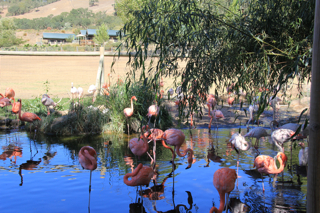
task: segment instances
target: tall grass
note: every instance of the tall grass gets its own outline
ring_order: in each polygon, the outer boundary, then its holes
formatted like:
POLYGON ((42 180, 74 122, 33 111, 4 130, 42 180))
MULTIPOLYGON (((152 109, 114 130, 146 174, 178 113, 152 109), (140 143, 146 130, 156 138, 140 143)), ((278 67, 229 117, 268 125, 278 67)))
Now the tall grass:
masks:
MULTIPOLYGON (((147 115, 148 109, 150 105, 154 104, 154 100, 157 99, 157 103, 160 109, 159 114, 156 119, 156 128, 166 129, 173 126, 172 118, 166 108, 162 105, 162 101, 155 92, 151 85, 143 81, 132 82, 128 81, 129 82, 122 83, 118 82, 111 87, 109 96, 107 99, 107 106, 110 111, 110 116, 111 122, 107 123, 104 127, 105 131, 127 132, 126 119, 123 112, 124 108, 132 107, 130 102, 132 96, 136 96, 137 101, 133 101, 134 109, 134 113, 132 117, 128 120, 131 131, 138 132, 141 126, 147 124, 148 120, 147 115)), ((154 116, 151 120, 152 123, 154 123, 155 119, 154 116)))

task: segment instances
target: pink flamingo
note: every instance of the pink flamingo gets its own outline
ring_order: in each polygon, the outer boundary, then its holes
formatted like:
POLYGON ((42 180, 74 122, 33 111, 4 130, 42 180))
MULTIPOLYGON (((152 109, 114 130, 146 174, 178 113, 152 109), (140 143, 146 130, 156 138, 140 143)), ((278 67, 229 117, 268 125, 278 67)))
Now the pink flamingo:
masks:
POLYGON ((229 97, 227 100, 228 105, 231 106, 232 106, 235 99, 234 97, 229 97))
POLYGON ((235 180, 236 182, 237 176, 236 172, 234 169, 226 168, 222 168, 217 170, 214 174, 213 179, 213 184, 214 186, 217 190, 219 194, 220 198, 220 203, 219 208, 218 210, 215 206, 210 209, 210 213, 221 213, 224 209, 225 204, 225 200, 227 200, 227 205, 225 206, 228 206, 228 199, 230 192, 234 189, 235 185, 235 180))
POLYGON ((125 108, 124 111, 123 111, 127 121, 128 132, 128 136, 130 134, 129 129, 129 124, 128 119, 132 116, 134 111, 133 104, 133 98, 136 102, 137 100, 136 96, 132 96, 131 99, 131 108, 125 108))
POLYGON ((90 170, 90 176, 89 189, 89 193, 91 190, 91 183, 92 171, 96 169, 97 167, 97 154, 94 148, 93 148, 89 146, 85 146, 81 148, 78 155, 79 159, 79 161, 83 169, 90 170))
MULTIPOLYGON (((41 120, 36 114, 28 112, 23 113, 22 117, 21 114, 21 105, 22 107, 21 99, 18 99, 19 104, 20 102, 19 111, 19 117, 20 121, 29 122, 27 123, 32 123, 36 120, 41 120)), ((31 131, 31 124, 30 126, 30 133, 31 131)))
POLYGON ((274 181, 279 173, 281 173, 284 169, 285 165, 287 161, 287 157, 284 153, 280 152, 273 158, 272 157, 265 155, 259 155, 254 161, 254 166, 252 167, 256 167, 259 172, 260 172, 262 180, 263 192, 265 191, 264 186, 262 175, 262 173, 271 174, 275 174, 274 181), (275 159, 276 157, 280 163, 280 167, 278 169, 276 163, 275 159))
POLYGON ((192 155, 193 157, 193 150, 189 148, 185 150, 184 150, 183 154, 181 153, 180 152, 180 148, 182 144, 183 144, 185 140, 185 136, 183 132, 181 130, 177 129, 169 129, 164 132, 163 137, 162 143, 165 148, 170 149, 173 154, 172 165, 174 169, 174 160, 175 156, 173 150, 164 143, 166 142, 170 145, 175 147, 175 152, 176 152, 178 156, 183 157, 188 153, 188 165, 186 169, 187 169, 191 168, 193 160, 192 155))
MULTIPOLYGON (((159 113, 159 107, 157 105, 157 101, 155 105, 153 105, 149 106, 147 115, 149 118, 148 124, 149 124, 152 116, 158 117, 157 116, 159 113)), ((156 121, 154 122, 154 126, 155 128, 156 121)))
POLYGON ((148 154, 148 155, 151 159, 151 164, 153 163, 153 159, 147 151, 148 151, 149 147, 147 139, 142 132, 142 139, 140 138, 132 138, 129 142, 129 147, 131 151, 134 155, 139 157, 146 153, 148 154))
POLYGON ((9 98, 7 99, 14 98, 15 97, 15 93, 13 89, 11 88, 7 88, 5 92, 5 96, 3 97, 9 98))
POLYGON ((152 168, 147 166, 144 166, 140 163, 135 169, 132 173, 127 173, 123 178, 124 183, 129 186, 140 186, 144 185, 148 186, 150 182, 150 181, 154 176, 154 172, 152 168), (131 177, 131 180, 129 180, 129 177, 131 177))
POLYGON ((216 106, 217 102, 214 95, 210 94, 209 94, 207 98, 207 103, 211 105, 210 106, 213 110, 215 106, 216 106))
MULTIPOLYGON (((207 104, 208 108, 208 114, 210 118, 209 126, 208 127, 210 132, 211 128, 211 124, 213 119, 215 119, 215 120, 217 124, 217 120, 223 118, 225 118, 223 114, 220 110, 216 110, 210 111, 210 107, 211 107, 209 103, 207 104)), ((217 131, 218 129, 218 123, 217 125, 217 131)))

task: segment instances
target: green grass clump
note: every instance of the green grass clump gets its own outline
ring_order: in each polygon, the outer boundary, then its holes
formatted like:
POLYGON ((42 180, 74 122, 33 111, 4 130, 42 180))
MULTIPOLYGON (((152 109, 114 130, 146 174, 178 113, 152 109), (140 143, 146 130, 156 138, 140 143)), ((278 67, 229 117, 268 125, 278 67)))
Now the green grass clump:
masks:
MULTIPOLYGON (((127 122, 123 112, 125 108, 131 108, 131 97, 136 95, 137 101, 133 101, 134 109, 134 113, 132 117, 128 120, 130 127, 130 132, 139 132, 141 125, 147 124, 148 120, 147 115, 149 106, 154 104, 154 100, 157 100, 157 103, 160 109, 159 115, 156 119, 156 128, 165 129, 173 126, 172 118, 166 108, 162 104, 163 99, 159 99, 159 97, 154 90, 151 85, 143 81, 136 82, 115 83, 110 89, 110 94, 107 99, 107 107, 110 111, 110 118, 111 122, 107 123, 104 127, 104 131, 115 131, 121 134, 123 131, 127 132, 127 122)), ((154 123, 154 116, 151 120, 152 123, 154 123)))

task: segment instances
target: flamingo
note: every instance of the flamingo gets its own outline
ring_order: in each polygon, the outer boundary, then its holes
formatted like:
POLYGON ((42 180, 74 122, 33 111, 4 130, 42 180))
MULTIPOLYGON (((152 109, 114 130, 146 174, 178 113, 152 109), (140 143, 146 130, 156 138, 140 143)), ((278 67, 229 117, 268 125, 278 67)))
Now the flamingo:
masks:
POLYGON ((71 90, 70 91, 72 95, 72 101, 74 98, 78 93, 78 92, 77 88, 73 86, 73 81, 71 84, 71 90))
MULTIPOLYGON (((29 123, 33 123, 36 120, 41 120, 36 114, 28 112, 23 113, 22 117, 21 114, 21 105, 22 107, 21 99, 18 99, 19 104, 20 102, 19 111, 19 117, 20 121, 24 121, 29 123)), ((31 131, 31 124, 30 126, 30 133, 31 131)))
POLYGON ((299 152, 299 165, 302 166, 307 166, 308 162, 308 147, 305 147, 305 144, 302 142, 301 142, 298 144, 301 148, 299 152))
MULTIPOLYGON (((249 110, 249 119, 247 124, 248 126, 252 120, 253 124, 254 124, 253 113, 257 111, 258 111, 258 106, 256 105, 249 105, 248 112, 249 110)), ((257 121, 257 122, 259 126, 259 121, 257 121)), ((249 128, 247 125, 248 130, 249 128)))
POLYGON ((80 103, 80 100, 83 96, 84 95, 84 91, 82 87, 80 87, 76 90, 78 90, 78 95, 79 101, 80 103))
POLYGON ((48 96, 50 95, 44 94, 43 93, 41 101, 44 106, 46 106, 47 110, 47 115, 50 115, 50 111, 49 107, 51 106, 55 107, 57 104, 48 96))
POLYGON ((132 138, 129 142, 129 147, 131 151, 134 155, 139 157, 146 153, 148 154, 148 155, 151 159, 151 164, 153 163, 153 159, 147 151, 148 151, 149 147, 147 139, 142 132, 142 139, 140 138, 132 138))
POLYGON ((123 177, 123 181, 126 185, 131 186, 140 186, 145 185, 148 187, 149 184, 154 175, 154 172, 152 168, 147 166, 144 166, 140 163, 135 169, 132 173, 128 173, 123 177), (129 180, 129 177, 131 177, 131 180, 129 180))
POLYGON ((15 97, 15 93, 13 89, 11 88, 7 88, 5 92, 5 93, 4 97, 10 99, 11 97, 14 98, 15 97))
POLYGON ((128 132, 128 136, 130 134, 129 129, 129 124, 128 120, 133 114, 134 109, 133 106, 133 98, 136 102, 137 100, 136 96, 132 96, 131 99, 131 108, 125 108, 124 111, 123 111, 127 121, 128 132))
POLYGON ((253 168, 256 168, 260 172, 262 180, 263 192, 265 191, 264 186, 262 175, 262 173, 271 174, 275 174, 274 181, 279 173, 281 173, 284 169, 285 165, 287 161, 287 156, 282 152, 278 152, 278 154, 273 158, 269 156, 265 155, 261 155, 257 156, 255 160, 254 159, 254 164, 253 168), (276 163, 276 157, 280 163, 280 167, 278 169, 276 163))
MULTIPOLYGON (((147 115, 149 118, 148 124, 149 122, 150 124, 151 117, 153 116, 157 117, 157 116, 159 113, 159 107, 157 105, 157 101, 155 105, 153 105, 149 106, 147 115)), ((155 127, 156 122, 155 120, 154 127, 155 127)))
POLYGON ((89 194, 91 191, 91 183, 92 171, 96 169, 97 167, 97 154, 94 148, 93 148, 89 146, 83 146, 80 150, 78 155, 79 159, 79 163, 80 163, 83 169, 90 170, 90 175, 89 190, 89 194))
MULTIPOLYGON (((225 118, 223 114, 220 110, 216 110, 210 111, 210 107, 211 107, 209 103, 207 104, 208 108, 208 114, 210 118, 209 126, 208 127, 210 132, 211 128, 211 124, 213 119, 215 119, 216 123, 218 119, 225 118)), ((218 129, 218 123, 217 125, 217 131, 218 129)))
POLYGON ((214 95, 210 94, 209 94, 207 98, 207 103, 211 105, 210 106, 213 110, 215 106, 216 106, 217 102, 214 95))
POLYGON ((95 93, 97 89, 95 85, 90 85, 88 91, 90 94, 93 94, 93 97, 92 102, 96 101, 95 100, 95 93))
POLYGON ((230 107, 232 106, 235 99, 234 97, 228 97, 227 102, 230 107))
POLYGON ((235 180, 236 182, 237 176, 236 172, 234 169, 226 168, 222 168, 217 170, 214 174, 213 179, 213 184, 214 186, 217 190, 219 194, 220 198, 220 203, 219 208, 218 210, 215 206, 210 209, 210 213, 221 213, 224 209, 225 204, 225 200, 227 200, 227 205, 225 206, 228 206, 228 199, 230 192, 234 189, 235 185, 235 180))
MULTIPOLYGON (((251 146, 249 142, 247 142, 243 136, 239 133, 234 133, 229 141, 232 144, 238 155, 237 162, 237 169, 238 170, 239 162, 239 154, 240 154, 238 150, 237 149, 245 151, 249 150, 251 146)), ((237 174, 238 174, 238 172, 237 170, 237 174)))
MULTIPOLYGON (((6 107, 6 112, 7 110, 7 106, 11 105, 11 103, 10 99, 6 98, 2 98, 1 100, 0 98, 0 107, 3 107, 1 108, 6 107)), ((12 96, 11 99, 13 98, 12 96)))
POLYGON ((102 87, 104 90, 105 95, 109 95, 111 83, 110 85, 110 73, 108 73, 107 77, 108 75, 108 83, 104 83, 102 86, 102 87))
MULTIPOLYGON (((278 129, 289 129, 295 132, 296 132, 300 125, 296 123, 288 123, 286 124, 285 124, 277 128, 278 129)), ((302 126, 303 131, 302 129, 301 133, 304 137, 305 136, 309 135, 309 127, 308 125, 305 129, 304 127, 304 123, 302 126)), ((274 129, 274 125, 279 126, 279 124, 276 120, 272 120, 270 123, 270 127, 272 131, 276 130, 274 129)))
POLYGON ((185 150, 184 150, 183 154, 181 153, 180 152, 180 148, 182 144, 183 144, 185 140, 185 136, 183 132, 181 130, 177 129, 169 129, 164 132, 163 137, 162 143, 164 147, 171 150, 172 154, 173 154, 172 163, 173 169, 174 167, 174 161, 175 155, 173 150, 168 146, 164 143, 166 142, 170 145, 174 146, 175 148, 175 152, 176 152, 178 156, 183 157, 188 153, 188 165, 186 169, 187 169, 191 168, 193 160, 192 155, 193 157, 193 150, 189 148, 185 150))
POLYGON ((273 131, 271 135, 272 142, 280 149, 280 151, 284 153, 284 143, 289 141, 291 137, 292 136, 296 133, 295 132, 289 129, 278 129, 274 131, 273 131))
POLYGON ((243 136, 246 137, 251 137, 256 138, 256 140, 255 144, 257 147, 257 143, 260 139, 262 137, 270 136, 264 128, 260 127, 256 127, 252 129, 248 132, 248 133, 243 136))

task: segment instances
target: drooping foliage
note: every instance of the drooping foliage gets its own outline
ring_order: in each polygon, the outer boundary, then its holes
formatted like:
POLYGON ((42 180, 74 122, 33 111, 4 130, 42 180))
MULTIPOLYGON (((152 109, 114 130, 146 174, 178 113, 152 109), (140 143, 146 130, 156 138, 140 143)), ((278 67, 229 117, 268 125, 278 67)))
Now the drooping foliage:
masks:
MULTIPOLYGON (((150 0, 143 8, 132 13, 134 18, 123 27, 123 34, 130 54, 129 63, 134 74, 138 70, 143 76, 147 72, 156 77, 160 75, 171 76, 176 79, 176 83, 181 82, 185 97, 191 98, 199 95, 199 91, 206 92, 212 85, 216 86, 216 94, 220 93, 234 82, 234 88, 248 94, 254 93, 259 88, 265 88, 262 94, 262 106, 267 106, 266 98, 269 93, 285 88, 287 83, 297 76, 300 83, 310 79, 312 48, 312 39, 315 2, 298 0, 263 0, 235 1, 231 4, 223 4, 213 1, 174 0, 156 1, 150 0), (152 69, 148 69, 147 61, 155 64, 152 69), (182 67, 177 66, 179 61, 185 61, 186 65, 182 67), (147 60, 155 56, 159 60, 147 60)), ((194 104, 188 107, 194 107, 198 104, 194 104)))

